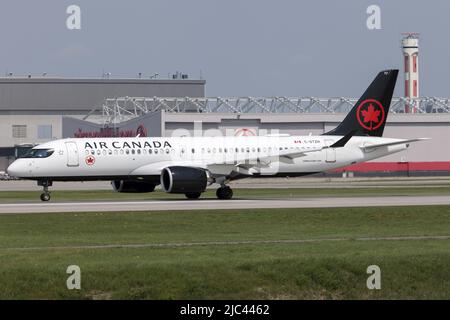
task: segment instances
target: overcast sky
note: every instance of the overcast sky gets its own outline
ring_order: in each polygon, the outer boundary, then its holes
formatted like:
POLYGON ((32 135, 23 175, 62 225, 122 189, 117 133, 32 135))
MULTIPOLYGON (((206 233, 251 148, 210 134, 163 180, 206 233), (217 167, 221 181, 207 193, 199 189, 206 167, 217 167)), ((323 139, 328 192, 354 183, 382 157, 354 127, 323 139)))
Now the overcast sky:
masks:
MULTIPOLYGON (((257 0, 136 0, 121 1, 107 0, 38 0, 0 0, 0 73, 12 72, 16 74, 43 74, 65 76, 100 77, 103 72, 111 72, 112 77, 134 77, 140 72, 147 77, 157 72, 163 77, 178 70, 196 78, 202 74, 207 81, 206 94, 210 96, 315 96, 319 97, 338 96, 359 96, 379 70, 386 68, 402 68, 400 41, 402 32, 419 32, 420 36, 421 95, 450 96, 450 42, 448 38, 450 27, 450 1, 414 1, 408 0, 380 1, 347 0, 343 1, 257 0), (375 3, 381 7, 381 30, 370 30, 366 27, 367 7, 375 3), (70 30, 66 28, 67 6, 77 4, 81 9, 81 30, 70 30)), ((396 95, 402 94, 402 75, 397 86, 396 95)))

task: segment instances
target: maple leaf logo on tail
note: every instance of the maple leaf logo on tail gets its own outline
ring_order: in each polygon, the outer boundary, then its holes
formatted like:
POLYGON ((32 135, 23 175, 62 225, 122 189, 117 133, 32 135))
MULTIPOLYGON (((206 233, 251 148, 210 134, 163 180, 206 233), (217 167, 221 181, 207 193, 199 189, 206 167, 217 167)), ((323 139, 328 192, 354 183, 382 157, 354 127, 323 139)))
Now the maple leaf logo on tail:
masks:
POLYGON ((357 119, 360 125, 367 130, 372 131, 378 129, 383 123, 385 118, 385 114, 384 109, 380 102, 374 99, 367 99, 360 103, 357 109, 357 119))

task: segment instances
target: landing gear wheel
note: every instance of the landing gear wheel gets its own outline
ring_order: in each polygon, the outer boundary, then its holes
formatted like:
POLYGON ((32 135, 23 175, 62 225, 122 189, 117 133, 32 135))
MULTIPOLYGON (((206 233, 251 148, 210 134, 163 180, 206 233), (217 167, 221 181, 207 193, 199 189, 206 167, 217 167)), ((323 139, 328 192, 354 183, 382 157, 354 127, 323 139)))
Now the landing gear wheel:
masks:
POLYGON ((232 190, 229 186, 224 186, 226 187, 221 187, 216 191, 216 195, 218 199, 222 199, 226 200, 231 199, 233 195, 233 191, 232 190))
POLYGON ((42 201, 46 202, 50 200, 51 196, 50 198, 50 193, 42 193, 40 196, 41 201, 42 201))
POLYGON ((185 193, 185 196, 189 199, 198 199, 200 197, 201 193, 202 192, 188 192, 190 193, 185 193))
POLYGON ((43 192, 40 196, 41 201, 42 201, 46 202, 50 200, 51 196, 50 197, 49 186, 52 186, 52 181, 44 180, 38 180, 37 182, 38 186, 42 186, 43 188, 43 192))

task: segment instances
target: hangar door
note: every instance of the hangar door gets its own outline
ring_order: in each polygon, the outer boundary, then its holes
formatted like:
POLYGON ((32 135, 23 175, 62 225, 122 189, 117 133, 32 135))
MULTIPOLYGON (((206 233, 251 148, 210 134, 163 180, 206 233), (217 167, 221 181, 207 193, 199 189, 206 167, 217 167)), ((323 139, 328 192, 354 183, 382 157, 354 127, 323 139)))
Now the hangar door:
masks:
POLYGON ((72 142, 65 142, 67 154, 67 166, 72 167, 80 166, 79 165, 79 159, 77 147, 76 142, 72 142))

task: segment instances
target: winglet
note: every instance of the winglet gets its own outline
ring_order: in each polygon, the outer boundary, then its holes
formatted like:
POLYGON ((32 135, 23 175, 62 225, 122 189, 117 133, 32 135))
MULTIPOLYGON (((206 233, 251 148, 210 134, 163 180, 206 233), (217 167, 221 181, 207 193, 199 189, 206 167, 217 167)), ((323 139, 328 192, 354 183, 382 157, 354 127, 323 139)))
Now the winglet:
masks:
POLYGON ((330 146, 328 147, 331 148, 340 148, 345 146, 346 144, 352 137, 357 131, 358 130, 353 130, 348 133, 342 138, 330 146))

